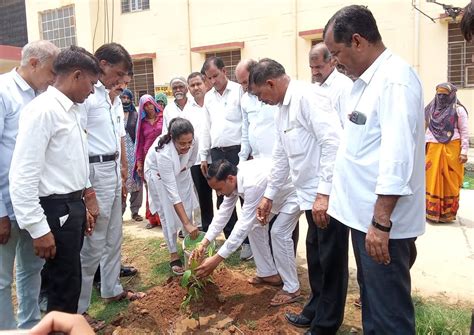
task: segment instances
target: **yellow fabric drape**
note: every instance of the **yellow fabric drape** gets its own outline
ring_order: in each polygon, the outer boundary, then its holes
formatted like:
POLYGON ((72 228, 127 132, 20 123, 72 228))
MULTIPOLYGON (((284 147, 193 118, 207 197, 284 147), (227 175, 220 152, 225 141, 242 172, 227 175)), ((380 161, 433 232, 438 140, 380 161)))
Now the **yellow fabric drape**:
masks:
POLYGON ((436 222, 450 222, 455 220, 457 211, 459 207, 459 196, 464 174, 464 165, 459 162, 461 147, 460 140, 454 140, 446 144, 438 143, 427 143, 426 154, 426 218, 431 221, 436 222))

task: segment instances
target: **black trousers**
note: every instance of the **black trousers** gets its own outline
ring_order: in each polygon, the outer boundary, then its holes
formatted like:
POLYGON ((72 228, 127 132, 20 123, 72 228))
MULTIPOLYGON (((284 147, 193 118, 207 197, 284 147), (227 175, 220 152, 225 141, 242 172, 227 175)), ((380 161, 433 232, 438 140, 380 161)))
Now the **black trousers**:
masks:
MULTIPOLYGON (((238 165, 239 159, 238 153, 240 152, 240 145, 226 148, 211 148, 211 156, 213 163, 220 159, 225 159, 235 165, 238 165)), ((227 239, 229 237, 238 218, 235 208, 228 222, 224 228, 224 234, 227 239)), ((223 196, 217 196, 217 207, 218 209, 223 201, 223 196)), ((244 243, 249 244, 248 236, 243 242, 244 243)))
POLYGON ((415 334, 415 315, 413 303, 411 297, 411 284, 410 269, 416 258, 416 247, 415 242, 416 238, 394 239, 389 240, 389 250, 391 261, 388 265, 376 263, 368 254, 365 247, 366 234, 355 229, 351 229, 352 242, 357 266, 357 276, 360 288, 362 304, 362 319, 364 334, 402 334, 406 335, 415 334))
POLYGON ((71 313, 77 313, 78 304, 81 288, 81 280, 82 282, 80 252, 82 247, 86 222, 86 211, 85 206, 82 200, 72 200, 40 198, 40 203, 47 218, 48 224, 55 239, 56 247, 56 255, 54 259, 47 260, 43 268, 42 277, 44 282, 43 286, 48 300, 47 311, 61 311, 71 313), (60 218, 65 216, 65 215, 69 215, 61 227, 60 218))
POLYGON ((306 251, 309 279, 311 290, 311 295, 302 312, 303 315, 312 320, 310 329, 312 334, 324 335, 329 334, 335 334, 342 323, 344 316, 344 310, 347 291, 348 279, 348 242, 349 228, 333 218, 331 218, 327 228, 323 229, 318 228, 315 224, 312 217, 311 210, 304 211, 308 222, 308 230, 306 240, 306 251))
POLYGON ((208 228, 211 223, 213 218, 213 213, 212 190, 208 184, 206 179, 202 173, 199 165, 195 165, 190 168, 193 181, 197 192, 201 213, 202 227, 203 231, 207 232, 208 228))

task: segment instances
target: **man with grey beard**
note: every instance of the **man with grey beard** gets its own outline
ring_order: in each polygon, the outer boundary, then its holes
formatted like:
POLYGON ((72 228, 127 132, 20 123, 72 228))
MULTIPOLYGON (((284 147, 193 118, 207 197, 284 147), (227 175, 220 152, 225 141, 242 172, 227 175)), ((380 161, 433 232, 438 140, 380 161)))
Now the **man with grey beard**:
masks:
POLYGON ((174 102, 169 103, 165 108, 163 114, 163 128, 162 133, 164 134, 168 132, 168 127, 169 123, 173 118, 178 117, 183 117, 182 113, 183 113, 185 108, 188 103, 187 92, 188 94, 188 85, 186 79, 183 77, 176 77, 170 80, 170 85, 174 98, 175 98, 174 102))

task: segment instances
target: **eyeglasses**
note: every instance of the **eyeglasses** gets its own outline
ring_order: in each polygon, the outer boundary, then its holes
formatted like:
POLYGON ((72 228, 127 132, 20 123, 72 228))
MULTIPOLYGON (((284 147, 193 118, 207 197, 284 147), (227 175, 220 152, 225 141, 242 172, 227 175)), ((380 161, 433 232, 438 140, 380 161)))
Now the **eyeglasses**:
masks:
POLYGON ((174 141, 174 143, 177 149, 182 149, 180 150, 191 148, 195 143, 195 141, 193 137, 192 141, 183 142, 181 141, 174 141))

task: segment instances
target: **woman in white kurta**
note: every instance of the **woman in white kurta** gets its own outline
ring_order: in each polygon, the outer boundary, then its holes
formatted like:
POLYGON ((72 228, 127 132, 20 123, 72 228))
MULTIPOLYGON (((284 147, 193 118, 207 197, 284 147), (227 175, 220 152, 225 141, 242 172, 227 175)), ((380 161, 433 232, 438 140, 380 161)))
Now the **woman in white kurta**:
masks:
POLYGON ((158 212, 161 222, 164 235, 170 254, 170 265, 173 273, 180 275, 184 272, 182 263, 177 253, 177 233, 182 227, 185 234, 190 234, 192 238, 196 238, 199 232, 196 226, 192 225, 192 213, 197 204, 193 188, 193 184, 189 168, 195 164, 198 151, 198 145, 194 139, 194 130, 192 124, 187 120, 179 117, 171 120, 168 129, 168 133, 157 138, 150 149, 145 159, 144 174, 149 187, 150 203, 150 209, 152 213, 158 212))

